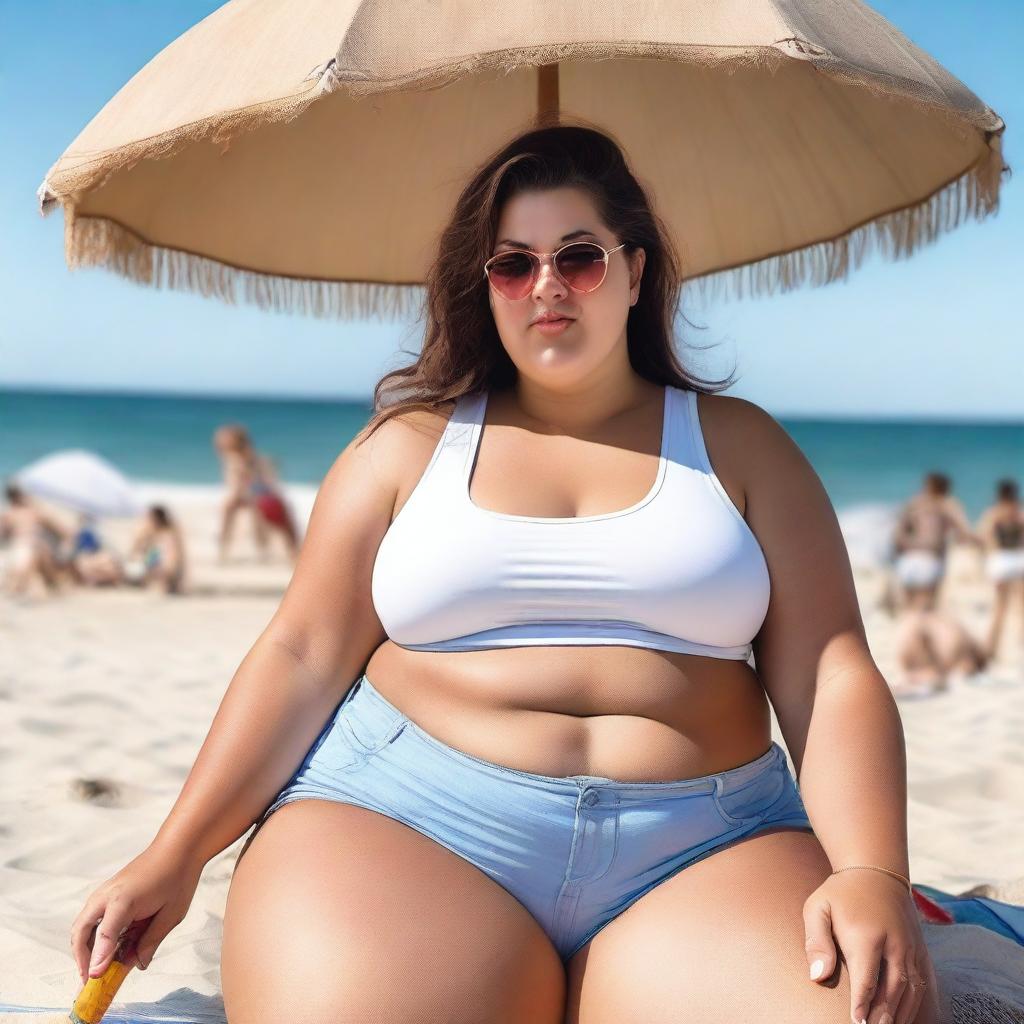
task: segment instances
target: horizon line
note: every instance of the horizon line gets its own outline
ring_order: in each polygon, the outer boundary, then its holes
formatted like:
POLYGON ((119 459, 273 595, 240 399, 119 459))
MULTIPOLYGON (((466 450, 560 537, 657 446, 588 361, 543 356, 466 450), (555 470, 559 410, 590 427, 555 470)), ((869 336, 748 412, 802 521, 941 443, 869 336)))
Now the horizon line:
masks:
MULTIPOLYGON (((339 403, 372 404, 372 394, 335 394, 251 392, 124 388, 110 386, 92 387, 31 383, 0 382, 0 393, 29 393, 49 395, 72 395, 88 397, 213 400, 237 400, 273 403, 289 402, 310 403, 339 403)), ((913 413, 902 414, 887 412, 876 414, 860 413, 790 412, 765 410, 781 419, 835 423, 853 422, 888 423, 896 425, 927 424, 941 425, 1024 426, 1024 417, 1000 416, 980 417, 975 412, 955 417, 913 413)))

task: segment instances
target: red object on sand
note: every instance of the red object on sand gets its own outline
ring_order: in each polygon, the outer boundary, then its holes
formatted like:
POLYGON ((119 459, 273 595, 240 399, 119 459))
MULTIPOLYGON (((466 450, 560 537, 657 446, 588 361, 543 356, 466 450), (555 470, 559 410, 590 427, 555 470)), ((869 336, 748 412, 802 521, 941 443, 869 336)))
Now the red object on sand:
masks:
POLYGON ((955 919, 950 912, 916 889, 912 889, 914 902, 923 919, 931 923, 944 924, 955 924, 955 919))
POLYGON ((271 523, 284 526, 287 522, 287 511, 282 501, 276 494, 266 493, 258 497, 256 501, 257 508, 266 520, 271 523))

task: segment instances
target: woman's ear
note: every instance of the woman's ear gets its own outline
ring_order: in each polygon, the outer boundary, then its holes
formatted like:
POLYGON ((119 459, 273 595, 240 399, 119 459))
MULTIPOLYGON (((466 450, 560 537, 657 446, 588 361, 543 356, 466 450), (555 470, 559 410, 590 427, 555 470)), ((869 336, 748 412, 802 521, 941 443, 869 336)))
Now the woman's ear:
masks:
POLYGON ((630 270, 630 306, 635 305, 639 297, 640 283, 646 258, 646 254, 644 248, 637 248, 630 256, 629 266, 630 270))

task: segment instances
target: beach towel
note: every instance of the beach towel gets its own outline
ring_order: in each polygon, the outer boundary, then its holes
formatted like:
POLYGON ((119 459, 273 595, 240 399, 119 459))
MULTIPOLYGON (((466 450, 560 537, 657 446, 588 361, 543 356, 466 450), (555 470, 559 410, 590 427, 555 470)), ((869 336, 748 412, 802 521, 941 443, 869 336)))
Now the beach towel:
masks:
POLYGON ((926 885, 914 885, 915 902, 924 919, 937 924, 972 924, 984 927, 1024 947, 1024 907, 980 896, 958 896, 926 885), (940 912, 932 916, 929 911, 936 906, 940 912))

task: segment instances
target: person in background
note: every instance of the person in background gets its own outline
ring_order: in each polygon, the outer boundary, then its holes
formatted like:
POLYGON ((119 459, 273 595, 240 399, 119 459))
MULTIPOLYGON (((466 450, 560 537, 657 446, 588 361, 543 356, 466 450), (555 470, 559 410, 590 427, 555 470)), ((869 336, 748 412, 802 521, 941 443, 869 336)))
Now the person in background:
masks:
POLYGON ((146 518, 133 543, 128 556, 130 560, 141 556, 143 563, 142 571, 133 573, 135 581, 145 586, 154 583, 161 587, 166 594, 178 594, 182 593, 186 567, 185 547, 181 531, 164 506, 154 505, 149 508, 146 518))
POLYGON ((8 507, 0 513, 0 540, 10 540, 10 551, 7 571, 3 589, 13 595, 26 593, 35 577, 40 579, 49 593, 59 590, 59 569, 49 537, 53 536, 59 540, 70 539, 70 531, 35 505, 16 483, 6 483, 5 494, 8 507))
POLYGON ((220 562, 226 562, 235 522, 239 511, 243 509, 251 509, 255 545, 262 561, 266 559, 269 539, 269 531, 265 520, 253 503, 250 494, 250 479, 252 472, 241 450, 241 439, 248 436, 243 426, 228 423, 218 428, 213 435, 213 445, 220 459, 225 490, 218 544, 220 562))
POLYGON ((981 540, 974 534, 961 504, 950 492, 951 486, 949 477, 939 472, 929 472, 924 479, 922 489, 904 505, 895 528, 894 545, 896 553, 895 572, 907 607, 935 609, 939 588, 945 573, 947 548, 951 535, 960 541, 981 546, 981 540))
POLYGON ((902 681, 890 687, 895 696, 916 696, 948 690, 952 682, 966 680, 985 669, 990 659, 983 645, 968 632, 965 627, 949 613, 932 608, 910 607, 901 612, 896 625, 895 647, 897 663, 902 674, 902 681))
POLYGON ((1013 479, 1001 479, 996 485, 996 501, 982 513, 976 530, 986 548, 985 573, 994 586, 994 600, 986 647, 991 658, 996 658, 1008 606, 1015 597, 1019 601, 1021 614, 1024 619, 1024 510, 1020 502, 1018 485, 1013 479))
POLYGON ((239 510, 246 507, 252 508, 255 517, 257 545, 264 560, 267 553, 267 532, 277 532, 282 536, 291 561, 295 563, 299 546, 296 528, 290 512, 281 495, 272 461, 254 448, 246 428, 236 425, 224 425, 214 433, 213 443, 221 459, 227 491, 222 511, 222 521, 219 542, 219 554, 222 563, 226 561, 235 519, 239 510))
POLYGON ((95 517, 88 513, 83 513, 80 518, 78 528, 73 538, 67 560, 71 574, 77 583, 88 586, 116 586, 123 582, 124 577, 122 564, 116 554, 105 545, 99 533, 95 517))

